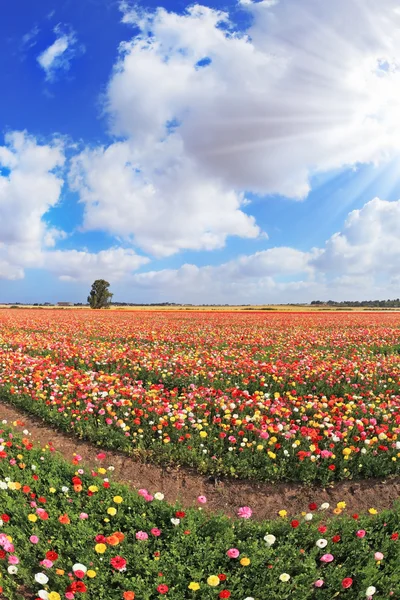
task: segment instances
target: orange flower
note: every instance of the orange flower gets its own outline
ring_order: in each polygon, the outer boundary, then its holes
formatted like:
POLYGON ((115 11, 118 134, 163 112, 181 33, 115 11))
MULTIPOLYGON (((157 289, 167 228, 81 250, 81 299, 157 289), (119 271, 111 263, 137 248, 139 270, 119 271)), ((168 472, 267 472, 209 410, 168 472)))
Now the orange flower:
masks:
POLYGON ((118 538, 115 534, 112 534, 112 535, 106 538, 107 545, 108 544, 112 546, 115 546, 119 544, 120 540, 118 538))
POLYGON ((125 536, 122 532, 116 532, 113 534, 112 535, 117 537, 120 543, 121 542, 124 540, 125 536))
POLYGON ((134 600, 135 598, 135 593, 132 591, 125 591, 123 594, 123 599, 126 600, 134 600))
POLYGON ((70 524, 70 520, 67 514, 63 514, 65 515, 61 515, 58 520, 62 524, 70 524))
POLYGON ((77 492, 81 492, 83 488, 82 489, 82 485, 78 484, 75 484, 74 487, 74 491, 77 492))

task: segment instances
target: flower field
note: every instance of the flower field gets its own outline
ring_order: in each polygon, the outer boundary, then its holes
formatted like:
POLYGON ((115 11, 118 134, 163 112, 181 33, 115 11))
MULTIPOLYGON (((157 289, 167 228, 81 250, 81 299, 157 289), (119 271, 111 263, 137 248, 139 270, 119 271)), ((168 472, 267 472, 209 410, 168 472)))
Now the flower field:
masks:
POLYGON ((274 481, 278 480, 327 482, 348 478, 364 478, 398 473, 400 457, 400 315, 367 313, 255 313, 115 312, 15 310, 0 310, 0 397, 56 426, 107 448, 119 449, 140 459, 191 466, 204 473, 274 481))
POLYGON ((10 431, 4 423, 0 427, 0 596, 8 600, 30 598, 44 600, 98 600, 181 600, 230 598, 234 600, 282 600, 292 598, 329 600, 338 597, 350 600, 400 598, 400 539, 400 512, 396 510, 378 513, 372 506, 366 516, 346 514, 344 502, 335 506, 310 504, 299 518, 290 520, 283 509, 275 521, 259 523, 251 521, 251 507, 241 507, 235 520, 222 516, 207 516, 201 509, 208 500, 200 495, 197 506, 185 511, 164 501, 163 495, 154 490, 135 491, 110 481, 112 470, 104 453, 98 455, 99 467, 94 470, 86 470, 75 456, 73 465, 55 455, 53 447, 37 448, 27 435, 22 439, 10 431))

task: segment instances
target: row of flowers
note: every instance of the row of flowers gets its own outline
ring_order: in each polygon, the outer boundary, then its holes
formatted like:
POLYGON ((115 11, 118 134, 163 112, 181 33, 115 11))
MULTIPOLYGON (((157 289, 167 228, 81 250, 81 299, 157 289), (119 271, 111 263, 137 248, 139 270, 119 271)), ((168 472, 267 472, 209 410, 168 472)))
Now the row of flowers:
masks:
POLYGON ((197 509, 186 510, 166 503, 162 493, 145 490, 135 491, 110 481, 113 466, 108 464, 106 454, 99 453, 97 470, 88 470, 75 459, 71 465, 55 454, 54 448, 36 448, 28 436, 21 438, 3 424, 0 429, 0 593, 9 600, 15 600, 28 593, 41 600, 72 600, 81 598, 106 600, 206 599, 231 598, 235 600, 284 600, 292 597, 327 600, 338 597, 350 600, 361 599, 398 598, 400 593, 400 573, 398 567, 400 556, 400 512, 395 510, 378 513, 372 506, 367 516, 347 515, 344 501, 333 507, 311 503, 298 519, 289 519, 282 508, 274 522, 253 523, 251 507, 241 507, 237 519, 208 515, 202 510, 208 499, 199 495, 197 509))
POLYGON ((304 315, 178 314, 96 313, 10 310, 0 312, 0 393, 3 398, 62 428, 107 446, 149 459, 191 465, 204 472, 270 480, 284 479, 327 482, 337 479, 383 475, 397 472, 400 458, 400 364, 397 348, 400 320, 397 314, 304 315), (147 372, 146 381, 137 378, 147 372))

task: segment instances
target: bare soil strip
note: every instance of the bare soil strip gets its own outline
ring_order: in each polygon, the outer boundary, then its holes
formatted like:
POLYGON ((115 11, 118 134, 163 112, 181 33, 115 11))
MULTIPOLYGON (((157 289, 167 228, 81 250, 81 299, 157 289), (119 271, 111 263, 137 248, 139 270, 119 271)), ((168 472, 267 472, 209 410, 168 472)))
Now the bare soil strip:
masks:
MULTIPOLYGON (((161 491, 169 502, 179 501, 184 507, 195 506, 199 495, 205 495, 208 501, 205 507, 209 510, 234 516, 240 506, 250 506, 254 512, 254 518, 258 520, 275 518, 281 509, 287 510, 289 516, 295 516, 308 509, 308 504, 314 502, 319 505, 327 501, 332 508, 340 501, 346 502, 348 513, 364 513, 371 507, 378 509, 391 508, 394 501, 400 497, 400 477, 381 480, 374 479, 358 481, 339 482, 327 488, 306 486, 301 484, 285 483, 268 484, 251 481, 225 480, 216 483, 207 477, 185 468, 166 468, 138 462, 132 458, 117 452, 106 450, 106 459, 102 462, 103 466, 114 465, 113 479, 127 484, 138 489, 145 488, 151 493, 161 491)), ((95 457, 102 449, 89 443, 59 432, 44 424, 40 420, 30 416, 10 406, 0 403, 0 422, 5 419, 19 431, 26 429, 31 433, 32 441, 43 445, 52 443, 58 452, 67 460, 71 461, 75 452, 82 457, 82 463, 91 468, 99 468, 99 462, 95 457)))

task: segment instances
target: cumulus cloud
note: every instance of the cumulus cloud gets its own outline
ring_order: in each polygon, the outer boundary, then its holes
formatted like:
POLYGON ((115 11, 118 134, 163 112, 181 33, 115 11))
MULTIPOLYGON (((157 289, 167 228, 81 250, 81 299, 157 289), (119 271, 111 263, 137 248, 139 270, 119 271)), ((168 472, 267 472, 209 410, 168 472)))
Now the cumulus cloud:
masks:
POLYGON ((228 235, 233 235, 250 238, 258 237, 260 231, 253 218, 241 210, 245 202, 244 195, 228 188, 216 178, 208 178, 189 157, 185 156, 180 139, 170 136, 166 142, 152 148, 149 153, 132 148, 128 142, 115 143, 108 147, 85 151, 75 159, 70 179, 71 187, 79 192, 81 200, 85 205, 84 230, 102 230, 131 240, 145 251, 157 256, 171 255, 181 249, 212 250, 223 246, 228 235))
POLYGON ((56 36, 56 40, 37 57, 37 61, 46 74, 46 80, 50 81, 54 80, 57 74, 61 71, 68 71, 70 68, 70 64, 73 58, 85 51, 84 46, 79 44, 74 30, 66 30, 59 24, 53 29, 56 36))
POLYGON ((278 247, 239 257, 220 265, 199 267, 193 264, 185 264, 177 269, 152 270, 134 275, 129 283, 130 287, 124 294, 129 294, 131 290, 145 300, 149 298, 165 301, 204 303, 293 303, 309 302, 314 299, 325 299, 350 300, 398 296, 400 250, 397 241, 400 235, 400 201, 388 202, 377 198, 367 203, 362 209, 350 213, 341 231, 331 237, 323 248, 313 248, 307 253, 288 247, 278 247))
POLYGON ((400 135, 398 100, 400 89, 400 15, 396 0, 383 0, 377 12, 375 0, 339 0, 335 3, 289 0, 253 2, 249 0, 241 3, 252 19, 248 31, 238 30, 226 12, 194 4, 181 15, 161 8, 149 13, 122 2, 123 21, 140 32, 123 44, 104 97, 111 133, 122 139, 106 148, 88 148, 75 161, 71 181, 85 207, 84 228, 106 231, 129 240, 156 256, 166 256, 183 249, 215 249, 224 246, 227 236, 256 237, 261 233, 246 203, 246 193, 283 195, 296 199, 304 198, 310 190, 310 179, 314 173, 365 163, 381 163, 398 152, 400 135))
POLYGON ((41 263, 41 267, 57 275, 61 280, 70 281, 75 281, 90 282, 98 278, 105 278, 111 282, 114 282, 126 277, 141 266, 149 262, 148 258, 136 254, 132 249, 113 248, 95 253, 91 253, 86 251, 68 250, 63 251, 57 250, 43 253, 41 263))
POLYGON ((390 202, 375 198, 364 205, 362 209, 353 211, 349 214, 342 231, 335 234, 328 240, 323 251, 314 261, 314 267, 326 273, 339 273, 343 275, 362 276, 385 274, 395 275, 399 272, 400 256, 400 201, 390 202))
POLYGON ((264 194, 276 193, 295 198, 307 196, 312 173, 360 163, 380 162, 399 149, 400 120, 398 114, 398 93, 400 89, 400 70, 397 58, 400 48, 400 17, 397 0, 382 0, 377 11, 375 0, 338 0, 332 3, 315 0, 281 0, 243 3, 253 20, 248 32, 236 31, 227 13, 198 5, 190 7, 183 16, 160 8, 153 13, 130 11, 124 3, 124 21, 140 28, 140 34, 121 46, 121 54, 108 88, 108 108, 114 133, 126 136, 141 145, 157 143, 168 135, 171 125, 182 141, 184 152, 212 177, 222 178, 229 187, 264 194))

